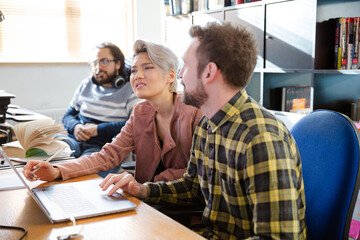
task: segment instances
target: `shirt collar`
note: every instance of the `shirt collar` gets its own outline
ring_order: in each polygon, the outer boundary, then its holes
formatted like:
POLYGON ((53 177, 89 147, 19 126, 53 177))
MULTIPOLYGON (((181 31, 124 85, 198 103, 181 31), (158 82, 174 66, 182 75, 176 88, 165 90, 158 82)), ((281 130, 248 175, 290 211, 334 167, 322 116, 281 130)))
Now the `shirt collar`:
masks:
POLYGON ((239 114, 241 107, 245 102, 248 98, 248 96, 245 89, 243 89, 238 92, 220 109, 212 118, 207 120, 208 124, 211 128, 213 133, 220 127, 236 114, 239 114))

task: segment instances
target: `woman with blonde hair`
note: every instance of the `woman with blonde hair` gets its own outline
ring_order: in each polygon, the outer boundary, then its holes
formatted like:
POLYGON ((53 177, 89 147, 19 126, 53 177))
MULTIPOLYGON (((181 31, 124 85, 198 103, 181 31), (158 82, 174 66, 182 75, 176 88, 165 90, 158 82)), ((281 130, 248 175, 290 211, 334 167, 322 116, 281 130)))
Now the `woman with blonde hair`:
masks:
MULTIPOLYGON (((102 172, 118 166, 129 153, 135 151, 136 158, 135 179, 142 183, 149 181, 166 181, 181 178, 187 167, 192 141, 192 135, 199 120, 203 114, 199 109, 185 104, 181 101, 180 96, 176 93, 177 83, 178 58, 170 49, 162 45, 141 40, 137 40, 134 44, 134 54, 131 69, 130 83, 137 97, 145 100, 136 104, 130 118, 115 139, 110 143, 104 145, 101 151, 88 156, 83 156, 74 160, 52 165, 41 161, 29 161, 22 172, 30 180, 43 180, 50 181, 61 177, 63 180, 84 175, 102 172), (34 175, 32 172, 37 164, 40 168, 34 175)), ((106 178, 116 183, 118 174, 109 174, 106 178)))

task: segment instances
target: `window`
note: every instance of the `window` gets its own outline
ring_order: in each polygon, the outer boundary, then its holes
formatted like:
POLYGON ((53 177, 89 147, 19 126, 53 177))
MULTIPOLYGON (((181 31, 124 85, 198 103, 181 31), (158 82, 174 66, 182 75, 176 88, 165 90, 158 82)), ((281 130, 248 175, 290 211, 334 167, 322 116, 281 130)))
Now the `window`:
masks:
POLYGON ((126 56, 131 52, 133 40, 133 5, 132 0, 45 0, 0 0, 0 8, 3 12, 5 16, 5 20, 0 23, 0 62, 87 62, 90 50, 98 43, 105 41, 109 41, 118 45, 126 56))

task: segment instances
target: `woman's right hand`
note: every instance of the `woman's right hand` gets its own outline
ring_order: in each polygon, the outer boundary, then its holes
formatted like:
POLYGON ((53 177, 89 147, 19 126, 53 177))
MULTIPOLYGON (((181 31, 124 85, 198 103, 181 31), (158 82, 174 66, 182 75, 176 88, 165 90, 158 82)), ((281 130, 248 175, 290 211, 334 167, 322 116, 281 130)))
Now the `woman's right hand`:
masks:
POLYGON ((29 160, 25 166, 24 165, 23 172, 24 176, 30 181, 40 180, 45 181, 52 181, 56 179, 61 177, 61 174, 59 169, 54 167, 48 162, 43 161, 39 161, 29 160))

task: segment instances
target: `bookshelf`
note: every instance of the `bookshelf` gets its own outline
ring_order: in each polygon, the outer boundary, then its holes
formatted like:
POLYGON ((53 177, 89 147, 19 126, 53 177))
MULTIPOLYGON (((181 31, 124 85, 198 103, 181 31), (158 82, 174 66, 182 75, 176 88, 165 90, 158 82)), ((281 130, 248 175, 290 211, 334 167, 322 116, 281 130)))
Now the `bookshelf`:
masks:
MULTIPOLYGON (((258 41, 259 47, 259 53, 256 68, 251 81, 247 88, 248 94, 265 107, 271 109, 270 89, 295 85, 308 85, 314 87, 313 105, 314 110, 323 108, 338 111, 350 116, 351 108, 351 102, 356 102, 360 94, 360 70, 341 70, 315 69, 317 23, 335 17, 360 17, 360 0, 335 0, 330 1, 322 0, 264 0, 255 2, 242 4, 209 10, 196 11, 191 13, 178 16, 166 16, 166 22, 171 22, 175 18, 191 18, 193 24, 204 24, 209 21, 228 21, 245 25, 253 31, 258 41)), ((177 42, 183 36, 188 36, 188 26, 181 31, 177 31, 177 42)), ((179 43, 174 48, 179 49, 179 43)), ((166 43, 171 45, 171 40, 166 43)), ((169 23, 168 28, 172 28, 169 23)))

